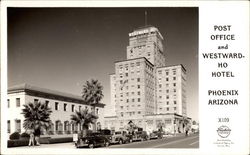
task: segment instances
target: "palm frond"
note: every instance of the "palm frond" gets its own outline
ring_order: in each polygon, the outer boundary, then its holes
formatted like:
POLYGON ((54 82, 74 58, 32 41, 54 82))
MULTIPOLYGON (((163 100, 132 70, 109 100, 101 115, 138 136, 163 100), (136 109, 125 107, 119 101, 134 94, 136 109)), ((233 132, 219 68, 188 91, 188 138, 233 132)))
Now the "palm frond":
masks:
POLYGON ((83 85, 82 97, 85 102, 90 105, 94 105, 100 103, 101 99, 104 97, 103 92, 103 87, 99 82, 98 80, 91 79, 90 81, 86 81, 85 85, 83 85))
POLYGON ((71 120, 76 124, 79 124, 88 129, 88 127, 92 122, 92 125, 97 118, 98 118, 97 116, 92 114, 93 113, 88 112, 88 109, 83 109, 85 110, 76 111, 74 115, 73 113, 71 116, 71 120))
POLYGON ((21 115, 22 113, 25 119, 24 120, 23 126, 26 130, 31 129, 39 129, 43 128, 47 130, 50 126, 51 122, 50 117, 50 113, 51 115, 52 111, 45 103, 37 102, 39 103, 35 102, 35 103, 30 102, 22 106, 24 107, 22 110, 21 115))

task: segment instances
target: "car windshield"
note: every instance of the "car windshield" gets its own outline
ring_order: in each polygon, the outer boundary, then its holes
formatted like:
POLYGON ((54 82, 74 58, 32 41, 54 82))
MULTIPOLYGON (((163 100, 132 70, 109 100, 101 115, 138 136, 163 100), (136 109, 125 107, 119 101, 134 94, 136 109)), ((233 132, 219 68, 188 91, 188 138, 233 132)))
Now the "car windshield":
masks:
POLYGON ((102 134, 95 132, 97 133, 89 133, 88 136, 97 136, 102 134))
POLYGON ((104 135, 111 135, 111 131, 109 130, 101 130, 100 133, 104 135))

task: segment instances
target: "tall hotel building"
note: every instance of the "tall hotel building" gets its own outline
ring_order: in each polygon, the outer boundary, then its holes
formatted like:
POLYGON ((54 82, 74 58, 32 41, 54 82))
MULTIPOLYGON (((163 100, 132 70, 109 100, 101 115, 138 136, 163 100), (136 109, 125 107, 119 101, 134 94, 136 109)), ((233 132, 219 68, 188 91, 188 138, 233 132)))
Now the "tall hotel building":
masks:
POLYGON ((115 74, 110 74, 111 102, 107 104, 108 112, 109 112, 104 119, 104 127, 113 130, 121 130, 126 129, 129 121, 131 121, 139 127, 143 128, 144 130, 151 131, 156 130, 161 126, 167 132, 183 132, 186 125, 184 119, 191 120, 187 117, 186 110, 186 69, 181 65, 166 66, 164 54, 163 41, 163 37, 157 28, 152 26, 144 26, 146 27, 139 28, 130 33, 129 34, 129 44, 127 47, 127 59, 122 61, 115 61, 115 74))

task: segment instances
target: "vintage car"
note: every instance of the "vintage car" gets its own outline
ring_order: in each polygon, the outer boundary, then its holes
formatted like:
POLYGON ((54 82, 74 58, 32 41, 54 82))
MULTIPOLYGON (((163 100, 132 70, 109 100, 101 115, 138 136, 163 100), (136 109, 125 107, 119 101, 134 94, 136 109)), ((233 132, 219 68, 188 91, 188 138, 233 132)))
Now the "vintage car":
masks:
POLYGON ((116 143, 123 144, 129 142, 129 137, 127 136, 127 132, 125 131, 116 131, 112 136, 111 143, 115 144, 116 143))
POLYGON ((161 139, 163 137, 163 133, 159 131, 153 131, 153 132, 149 134, 149 139, 161 139))
POLYGON ((158 139, 158 131, 154 131, 150 133, 149 136, 150 139, 158 139))
POLYGON ((77 141, 75 142, 75 146, 78 148, 82 147, 86 147, 93 148, 99 146, 103 146, 108 147, 110 144, 110 140, 108 139, 104 136, 100 135, 100 133, 92 133, 90 134, 85 137, 79 137, 77 141))
POLYGON ((112 135, 111 130, 107 129, 102 129, 104 130, 99 130, 98 133, 103 136, 110 140, 111 142, 112 138, 112 135))
POLYGON ((132 141, 142 141, 149 140, 149 136, 148 136, 146 131, 134 131, 136 132, 128 133, 130 134, 126 137, 130 137, 129 138, 130 143, 132 141))

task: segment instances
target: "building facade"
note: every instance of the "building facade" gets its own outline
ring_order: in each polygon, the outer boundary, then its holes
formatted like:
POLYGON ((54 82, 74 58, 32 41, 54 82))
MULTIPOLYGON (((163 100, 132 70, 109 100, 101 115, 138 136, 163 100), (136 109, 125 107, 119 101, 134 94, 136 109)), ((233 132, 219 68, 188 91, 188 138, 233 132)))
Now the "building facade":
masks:
POLYGON ((160 124, 166 132, 177 132, 175 131, 183 132, 185 126, 184 119, 188 119, 186 111, 186 70, 182 64, 178 65, 166 66, 165 57, 164 58, 163 38, 160 32, 156 27, 150 26, 147 26, 136 29, 131 33, 129 33, 129 44, 127 47, 127 59, 122 61, 115 61, 115 73, 110 75, 111 91, 111 101, 108 106, 115 108, 109 108, 110 110, 108 116, 104 118, 104 127, 113 130, 121 130, 126 129, 128 122, 133 121, 137 126, 150 131, 157 130, 160 124))
POLYGON ((186 72, 185 68, 181 65, 175 65, 173 66, 161 67, 157 68, 156 74, 157 80, 156 79, 157 85, 156 84, 157 90, 157 113, 161 114, 166 113, 175 113, 180 115, 187 116, 186 101, 186 72))
MULTIPOLYGON (((81 127, 73 123, 70 118, 72 114, 81 109, 86 108, 93 111, 93 107, 84 103, 81 97, 74 95, 60 92, 33 86, 26 84, 22 84, 20 85, 14 86, 8 89, 7 110, 8 115, 7 126, 8 134, 15 132, 23 133, 25 130, 23 127, 24 117, 22 113, 23 105, 32 102, 37 102, 46 103, 52 111, 50 118, 52 122, 52 127, 47 131, 42 131, 43 136, 44 135, 56 136, 61 135, 67 135, 72 136, 73 133, 80 131, 81 127)), ((98 104, 95 109, 95 113, 98 117, 97 124, 103 126, 104 104, 98 104)))

